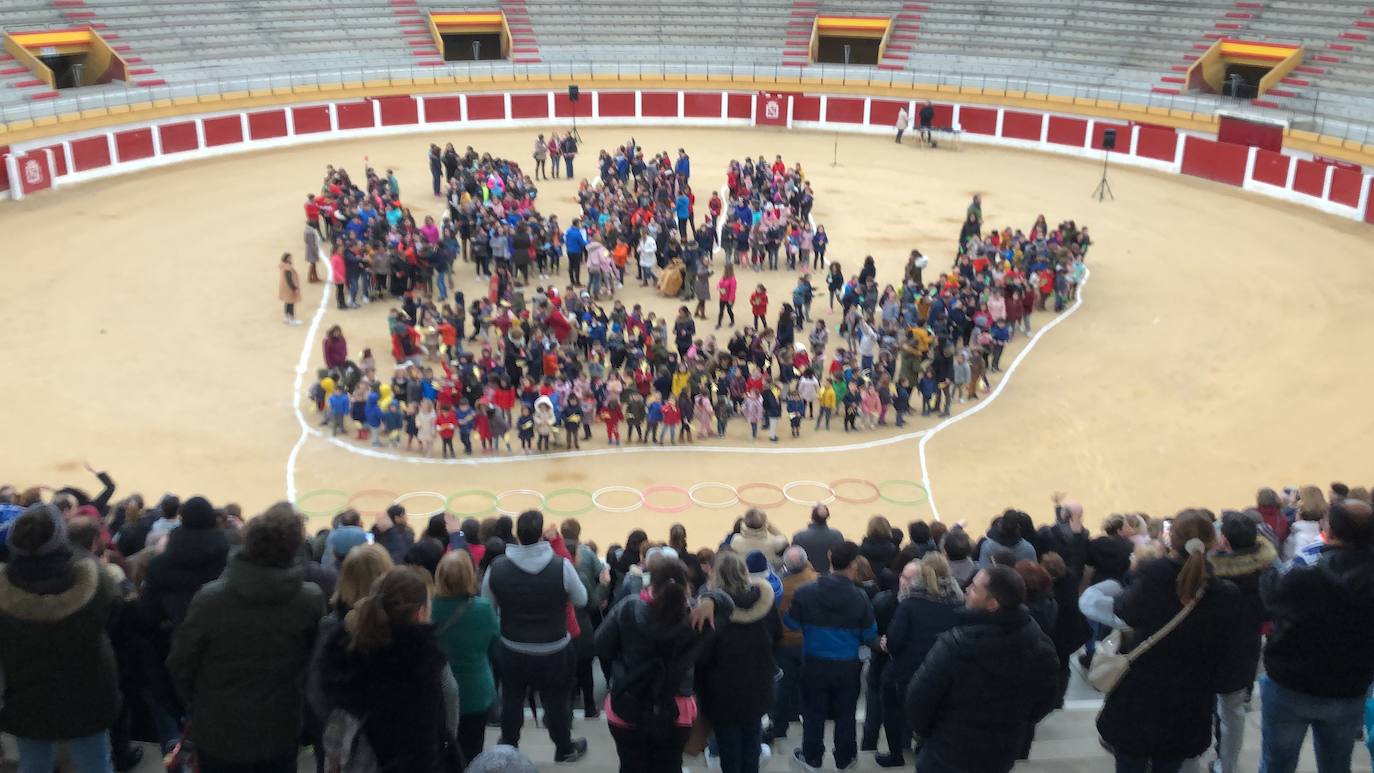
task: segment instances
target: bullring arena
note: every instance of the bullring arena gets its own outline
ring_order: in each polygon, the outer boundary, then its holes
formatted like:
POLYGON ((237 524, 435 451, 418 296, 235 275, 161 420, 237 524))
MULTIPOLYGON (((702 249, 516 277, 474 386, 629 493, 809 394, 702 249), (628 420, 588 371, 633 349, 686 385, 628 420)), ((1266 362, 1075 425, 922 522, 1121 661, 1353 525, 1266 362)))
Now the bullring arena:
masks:
MULTIPOLYGON (((397 502, 418 515, 444 511, 476 519, 539 507, 556 520, 574 515, 602 549, 639 527, 658 540, 680 522, 696 544, 716 545, 748 507, 759 507, 787 534, 804 527, 813 503, 829 504, 832 525, 856 537, 875 513, 900 526, 914 520, 960 523, 977 536, 1009 506, 1049 522, 1054 491, 1081 501, 1091 528, 1113 511, 1171 515, 1184 507, 1229 508, 1252 503, 1256 487, 1332 481, 1370 482, 1368 299, 1374 292, 1374 190, 1371 145, 1288 127, 1278 151, 1220 140, 1215 106, 1038 94, 1026 85, 942 85, 866 67, 755 68, 747 75, 556 71, 547 61, 484 73, 452 65, 310 88, 265 84, 186 99, 149 88, 150 100, 51 117, 10 112, 0 137, 10 201, 0 202, 0 264, 12 281, 0 312, 0 346, 9 361, 3 482, 82 483, 85 461, 114 475, 122 492, 199 494, 254 514, 285 498, 321 529, 348 506, 368 517, 397 502), (394 170, 404 204, 418 220, 448 216, 444 200, 431 195, 427 148, 449 144, 517 162, 528 175, 535 136, 568 132, 575 112, 580 140, 575 179, 538 180, 538 210, 566 224, 579 215, 578 183, 598 177, 597 154, 634 140, 646 154, 690 155, 697 222, 732 161, 761 157, 800 165, 816 194, 811 217, 831 238, 827 257, 852 275, 871 254, 878 286, 899 285, 911 249, 928 255, 927 281, 951 269, 970 198, 980 196, 987 229, 1029 229, 1038 216, 1091 228, 1085 280, 1062 310, 1035 311, 1031 336, 1016 335, 979 399, 956 403, 951 417, 908 415, 905 425, 845 432, 802 422, 801 438, 754 438, 738 416, 722 438, 697 438, 692 445, 609 445, 599 422, 578 450, 426 455, 330 433, 309 397, 328 328, 341 327, 352 359, 369 347, 385 381, 395 366, 386 320, 394 299, 338 310, 330 283, 304 284, 295 326, 282 325, 277 262, 288 251, 305 277, 301 206, 332 164, 362 181, 365 169, 394 170), (939 147, 923 145, 913 124, 927 100, 936 107, 939 147), (913 125, 900 144, 892 140, 899 109, 913 125), (1113 197, 1092 195, 1106 173, 1113 197), (580 102, 568 101, 568 83, 580 85, 580 102)), ((1094 696, 1086 693, 1019 770, 1104 770, 1110 763, 1087 739, 1094 696)), ((770 323, 798 279, 788 270, 739 272, 738 327, 749 325, 747 298, 757 283, 768 287, 770 323)), ((632 271, 614 298, 671 320, 685 303, 636 282, 632 271)), ((825 321, 834 354, 842 319, 817 275, 813 319, 825 321)), ((449 283, 472 303, 489 285, 460 259, 449 283)), ((710 300, 696 333, 725 345, 731 330, 714 328, 720 248, 710 300)), ((1247 105, 1251 118, 1288 113, 1247 105)), ((529 284, 565 287, 564 274, 529 284)), ((892 17, 921 12, 889 2, 892 17)))

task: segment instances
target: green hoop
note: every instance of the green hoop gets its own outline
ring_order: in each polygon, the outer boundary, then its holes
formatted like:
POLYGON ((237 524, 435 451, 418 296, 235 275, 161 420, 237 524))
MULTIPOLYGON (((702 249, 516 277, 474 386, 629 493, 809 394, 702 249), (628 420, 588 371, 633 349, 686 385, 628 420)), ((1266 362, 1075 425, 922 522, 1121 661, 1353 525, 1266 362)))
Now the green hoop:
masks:
POLYGON ((562 517, 573 517, 587 512, 595 508, 596 504, 591 501, 592 492, 584 489, 576 488, 559 488, 544 494, 544 502, 543 509, 552 514, 562 517), (575 509, 561 509, 553 507, 550 502, 557 497, 565 495, 581 495, 588 498, 588 502, 585 506, 575 509))
POLYGON ((877 484, 880 498, 884 501, 894 505, 902 506, 915 507, 925 504, 928 500, 928 493, 922 484, 909 480, 892 479, 882 481, 877 484), (899 487, 903 486, 918 489, 922 495, 920 499, 912 500, 899 499, 889 496, 883 492, 883 487, 891 485, 899 487))
POLYGON ((300 513, 312 517, 331 516, 341 508, 336 507, 320 511, 306 510, 301 504, 318 496, 331 494, 339 497, 344 500, 345 506, 350 494, 342 490, 334 489, 317 489, 305 493, 297 497, 293 504, 300 513))

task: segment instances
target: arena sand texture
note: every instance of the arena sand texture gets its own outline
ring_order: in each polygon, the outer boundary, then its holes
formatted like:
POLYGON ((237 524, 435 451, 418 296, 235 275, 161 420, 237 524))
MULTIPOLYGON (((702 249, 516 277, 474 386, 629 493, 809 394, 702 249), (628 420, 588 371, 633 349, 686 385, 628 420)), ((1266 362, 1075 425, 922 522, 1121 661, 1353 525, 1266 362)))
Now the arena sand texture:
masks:
MULTIPOLYGON (((1081 310, 1042 338, 994 404, 929 441, 929 473, 942 519, 980 529, 1004 507, 1017 506, 1046 521, 1051 491, 1064 490, 1084 503, 1091 526, 1118 509, 1167 515, 1184 506, 1228 507, 1249 503, 1257 486, 1340 480, 1371 484, 1368 338, 1374 229, 1198 180, 1114 167, 1115 203, 1090 198, 1101 168, 1097 162, 982 147, 933 151, 893 143, 890 136, 839 138, 839 166, 831 166, 832 135, 804 131, 587 128, 577 171, 593 174, 596 152, 633 136, 650 151, 688 149, 699 207, 723 184, 726 162, 750 154, 801 162, 818 193, 814 216, 831 234, 830 256, 852 274, 868 253, 877 257, 880 285, 897 280, 911 247, 931 255, 931 271, 949 264, 968 197, 981 192, 988 226, 1029 228, 1036 215, 1089 225, 1096 242, 1088 260, 1092 275, 1081 310)), ((0 311, 0 341, 8 364, 4 483, 84 483, 83 458, 113 473, 123 494, 203 493, 219 504, 236 500, 251 514, 286 494, 286 461, 300 434, 291 392, 309 325, 284 327, 276 297, 279 254, 291 250, 302 270, 301 204, 331 162, 361 177, 364 155, 380 171, 393 167, 416 217, 443 211, 430 192, 425 147, 447 141, 527 162, 535 130, 400 136, 330 143, 209 160, 89 184, 0 206, 7 241, 0 262, 13 280, 0 311)), ((834 524, 858 537, 868 517, 881 512, 897 524, 933 515, 922 491, 917 439, 874 445, 896 431, 805 433, 801 441, 749 442, 747 425, 735 419, 724 451, 611 452, 577 457, 475 464, 429 464, 369 458, 309 436, 300 449, 294 479, 298 500, 317 526, 348 500, 367 513, 408 492, 437 492, 461 513, 492 513, 493 498, 507 511, 540 504, 581 518, 587 536, 607 545, 638 526, 663 539, 671 522, 687 523, 693 544, 713 544, 746 507, 694 505, 685 490, 702 483, 728 483, 789 531, 804 525, 810 501, 830 495, 824 484, 835 482, 834 524), (862 449, 796 453, 805 447, 865 443, 862 449)), ((391 372, 383 319, 389 303, 340 313, 330 303, 321 325, 342 324, 353 358, 371 346, 383 374, 391 372)), ((736 312, 747 322, 747 297, 755 280, 768 285, 773 319, 796 274, 742 272, 736 312)), ((540 202, 566 224, 575 212, 574 184, 562 179, 540 184, 540 202)), ((671 316, 678 303, 632 285, 619 296, 671 316)), ((728 488, 709 485, 691 489, 699 503, 725 506, 736 498, 728 488)), ((297 313, 308 322, 319 305, 321 286, 313 285, 297 313)), ((470 264, 455 269, 468 298, 479 289, 470 264)), ((406 501, 414 513, 440 507, 437 497, 417 495, 406 501)), ((318 337, 311 346, 307 381, 322 361, 318 337)), ((815 304, 837 337, 822 288, 815 304)), ((938 420, 915 418, 905 432, 929 429, 938 420)), ((585 449, 607 449, 600 425, 585 449)))

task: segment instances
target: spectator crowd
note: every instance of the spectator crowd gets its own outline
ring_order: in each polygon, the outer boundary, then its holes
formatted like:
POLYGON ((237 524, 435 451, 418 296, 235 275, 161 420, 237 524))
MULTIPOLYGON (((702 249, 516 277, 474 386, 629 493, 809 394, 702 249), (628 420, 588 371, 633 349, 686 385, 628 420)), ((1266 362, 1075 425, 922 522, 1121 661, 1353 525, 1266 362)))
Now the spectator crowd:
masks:
MULTIPOLYGON (((309 281, 319 281, 318 262, 328 259, 339 309, 386 302, 390 363, 380 363, 370 348, 351 353, 341 327, 334 325, 323 342, 323 361, 307 397, 325 426, 368 443, 430 455, 487 454, 581 448, 600 424, 606 443, 674 444, 727 436, 734 422, 754 440, 838 429, 847 432, 905 425, 912 415, 949 417, 955 405, 979 399, 1002 367, 1002 353, 1018 335, 1030 336, 1034 314, 1070 304, 1085 278, 1089 231, 1068 220, 1052 230, 1042 215, 1028 230, 985 228, 979 197, 970 204, 952 265, 936 273, 917 249, 907 259, 900 282, 879 287, 873 257, 847 274, 828 253, 829 237, 810 217, 815 197, 800 165, 759 157, 729 164, 724 189, 701 204, 693 191, 691 159, 683 148, 650 156, 631 139, 613 151, 599 151, 597 177, 579 182, 580 215, 565 226, 537 209, 538 188, 515 160, 430 146, 436 193, 445 179, 448 216, 419 224, 402 201, 396 175, 370 170, 356 183, 344 169, 328 168, 320 192, 307 198, 305 234, 309 281), (617 296, 626 283, 636 280, 682 302, 675 315, 661 315, 617 296), (742 286, 742 274, 786 269, 798 273, 790 298, 772 299, 765 285, 742 286), (469 299, 453 276, 465 263, 486 289, 469 299), (729 322, 728 339, 706 331, 714 291, 718 331, 729 322), (736 324, 736 300, 748 300, 750 324, 736 324), (838 314, 839 325, 828 326, 821 313, 838 314), (557 279, 566 261, 567 284, 557 279)), ((535 143, 536 178, 556 144, 566 161, 569 140, 541 137, 535 143)), ((300 295, 284 277, 283 300, 300 295)), ((295 271, 284 257, 284 276, 295 271)))
POLYGON ((1057 494, 1045 523, 1009 508, 982 535, 919 520, 900 530, 876 514, 857 541, 832 527, 824 505, 790 538, 762 510, 747 510, 731 531, 692 547, 680 523, 660 542, 639 528, 604 549, 584 539, 577 521, 548 522, 540 511, 478 521, 440 512, 415 521, 400 504, 368 517, 348 509, 313 536, 292 504, 281 502, 249 519, 232 503, 217 507, 203 497, 113 498, 115 482, 101 471, 102 490, 0 487, 0 731, 17 737, 21 773, 50 773, 60 749, 80 773, 129 770, 142 756, 134 738, 158 741, 172 770, 294 772, 302 746, 311 747, 321 771, 533 770, 518 751, 528 704, 554 744, 554 762, 575 763, 589 748, 575 732, 574 703, 586 721, 604 716, 623 772, 680 771, 686 754, 704 754, 724 771, 757 771, 763 755, 801 725, 788 752, 802 770, 817 769, 828 752, 840 770, 869 750, 882 768, 915 763, 917 771, 1006 771, 1030 754, 1037 724, 1063 703, 1076 652, 1084 651, 1090 679, 1107 693, 1096 726, 1119 771, 1238 770, 1248 704, 1261 711, 1261 771, 1291 773, 1310 728, 1320 773, 1348 772, 1374 674, 1374 519, 1368 489, 1343 485, 1259 492, 1253 506, 1220 513, 1190 507, 1169 518, 1114 513, 1092 534, 1080 504, 1057 494), (498 745, 487 749, 487 726, 499 727, 498 745))

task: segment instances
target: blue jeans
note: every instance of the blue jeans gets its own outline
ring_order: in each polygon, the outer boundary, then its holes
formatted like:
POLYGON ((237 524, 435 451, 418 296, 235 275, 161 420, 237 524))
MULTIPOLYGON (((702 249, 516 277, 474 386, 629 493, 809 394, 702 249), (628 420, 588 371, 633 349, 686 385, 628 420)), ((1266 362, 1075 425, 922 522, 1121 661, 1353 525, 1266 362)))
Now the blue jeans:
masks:
POLYGON ((1262 743, 1259 773, 1292 773, 1296 768, 1309 725, 1313 732, 1315 756, 1319 773, 1350 773, 1354 742, 1359 735, 1364 713, 1365 698, 1324 698, 1308 695, 1279 685, 1266 674, 1260 679, 1260 693, 1262 701, 1262 743))
POLYGON ((756 719, 750 723, 734 724, 717 724, 713 726, 720 762, 720 768, 723 773, 758 773, 761 748, 761 721, 756 719))
POLYGON ((448 295, 447 276, 447 271, 440 269, 436 271, 436 278, 438 290, 441 299, 445 299, 448 295))
POLYGON ((52 773, 56 766, 58 747, 65 747, 77 773, 111 773, 113 769, 109 736, 107 730, 86 737, 59 741, 48 741, 17 738, 19 757, 18 773, 52 773))
POLYGON ((858 751, 856 737, 856 712, 860 689, 861 662, 857 660, 849 661, 834 661, 815 658, 804 658, 801 671, 803 734, 802 753, 809 764, 819 764, 825 752, 824 737, 826 720, 834 720, 834 757, 837 768, 842 768, 857 757, 858 751))
POLYGON ((573 176, 573 165, 574 157, 569 155, 565 155, 563 157, 566 167, 566 175, 570 180, 573 176))

